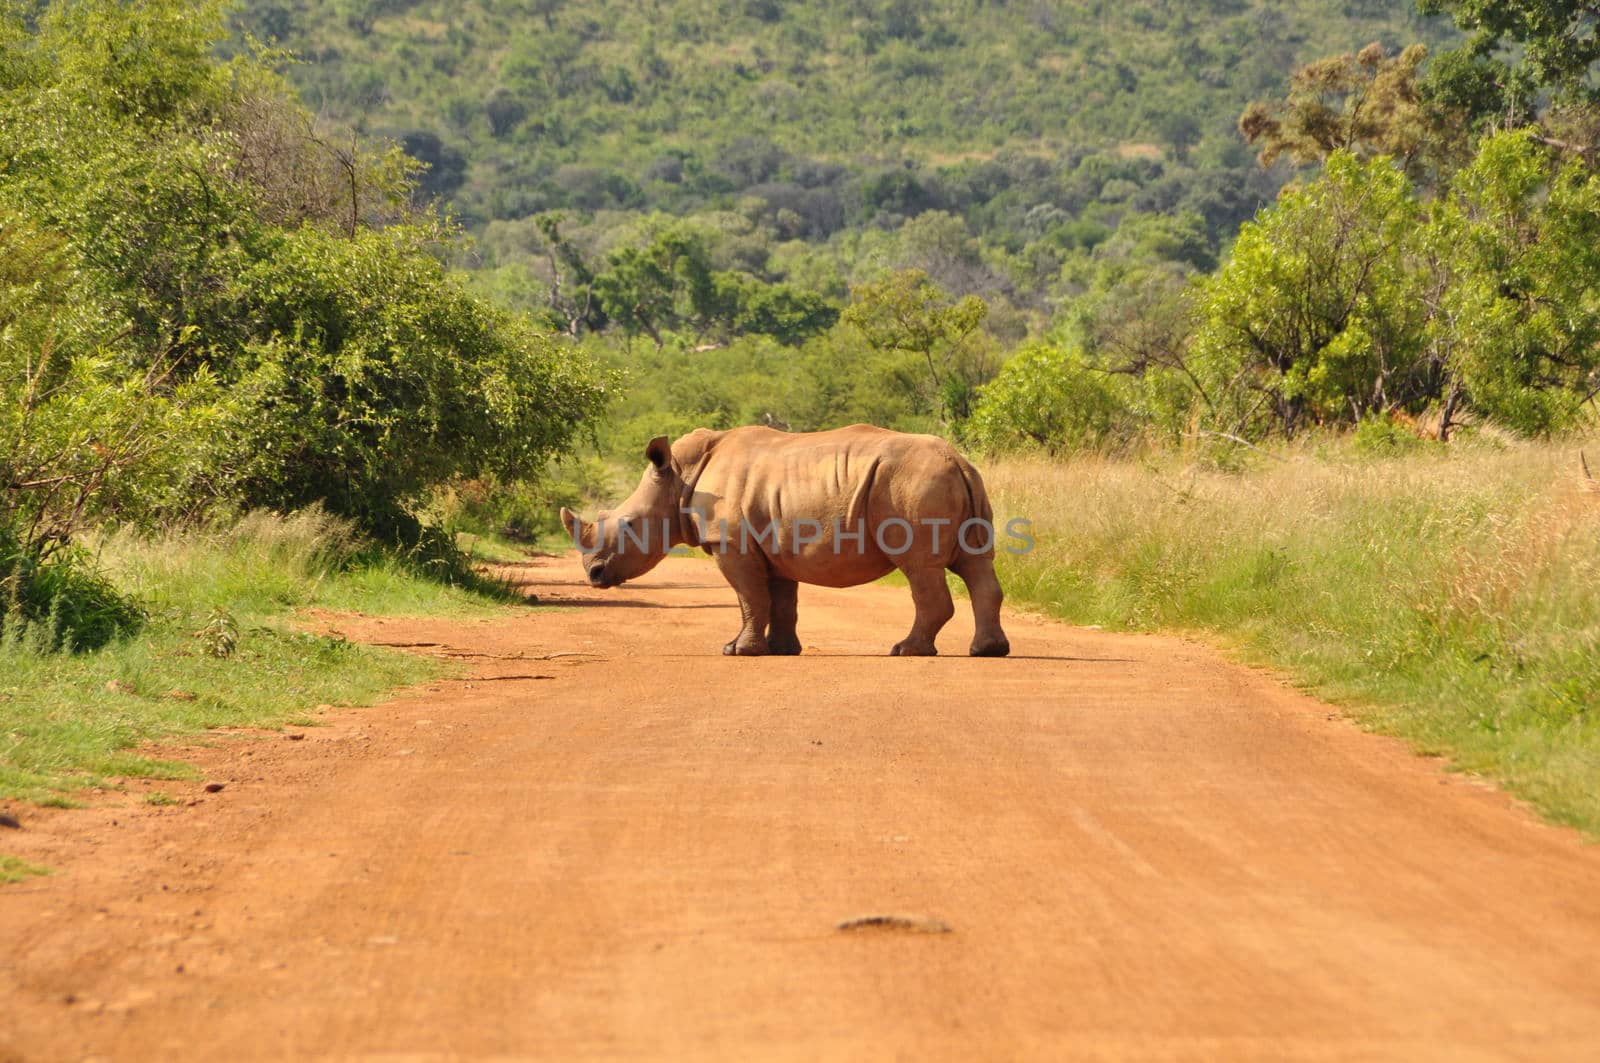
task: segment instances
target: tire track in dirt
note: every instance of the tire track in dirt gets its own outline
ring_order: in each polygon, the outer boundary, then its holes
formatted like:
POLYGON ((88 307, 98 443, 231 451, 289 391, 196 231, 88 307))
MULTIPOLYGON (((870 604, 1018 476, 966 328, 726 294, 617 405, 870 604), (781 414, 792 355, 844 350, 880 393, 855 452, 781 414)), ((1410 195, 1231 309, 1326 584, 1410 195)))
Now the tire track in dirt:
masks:
MULTIPOLYGON (((562 557, 521 569, 540 598, 573 606, 486 622, 323 619, 352 637, 457 657, 473 672, 371 709, 337 713, 301 741, 245 735, 190 752, 226 789, 170 810, 117 801, 82 812, 33 811, 7 847, 64 873, 0 890, 0 1060, 619 1058, 1571 1058, 1600 1056, 1600 850, 1539 821, 1498 793, 1332 718, 1328 708, 1185 641, 1080 630, 1013 613, 1006 621, 1016 656, 1007 660, 883 658, 912 616, 904 589, 801 590, 801 658, 725 659, 717 651, 738 624, 731 594, 704 561, 672 559, 640 583, 602 594, 582 585, 575 560, 562 557)), ((964 648, 972 621, 960 609, 940 645, 964 648)))

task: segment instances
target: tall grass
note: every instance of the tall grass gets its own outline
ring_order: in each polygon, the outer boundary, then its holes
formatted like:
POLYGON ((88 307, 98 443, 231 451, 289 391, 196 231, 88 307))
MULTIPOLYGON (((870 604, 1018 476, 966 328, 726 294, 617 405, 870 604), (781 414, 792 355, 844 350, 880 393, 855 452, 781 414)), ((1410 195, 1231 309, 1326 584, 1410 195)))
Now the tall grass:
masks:
POLYGON ((1282 668, 1374 729, 1409 739, 1421 751, 1446 755, 1460 768, 1493 776, 1553 819, 1600 834, 1600 498, 1581 480, 1575 448, 1531 445, 1447 450, 1433 447, 1380 459, 1327 445, 1265 457, 1238 475, 1167 460, 1161 463, 1011 461, 987 464, 984 474, 999 513, 1032 519, 1037 543, 1033 553, 999 559, 1008 595, 1072 621, 1125 629, 1199 631, 1219 636, 1252 659, 1282 668))
POLYGON ((417 544, 403 549, 379 547, 361 537, 352 523, 314 507, 286 515, 265 511, 250 512, 230 522, 181 530, 157 538, 128 530, 107 535, 94 544, 102 567, 121 587, 155 611, 164 608, 192 611, 219 608, 246 613, 266 613, 310 606, 395 614, 442 615, 482 614, 522 599, 505 585, 472 571, 470 560, 443 531, 429 527, 417 544))
POLYGON ((109 533, 93 545, 102 567, 120 587, 156 611, 173 609, 195 611, 221 606, 235 612, 268 613, 311 604, 330 579, 348 565, 366 547, 351 523, 312 507, 286 516, 266 511, 250 512, 232 522, 150 536, 132 529, 109 533))
POLYGON ((137 604, 93 570, 79 549, 48 550, 43 543, 25 541, 4 523, 0 523, 0 654, 23 648, 32 652, 75 651, 94 648, 137 630, 145 618, 137 604))

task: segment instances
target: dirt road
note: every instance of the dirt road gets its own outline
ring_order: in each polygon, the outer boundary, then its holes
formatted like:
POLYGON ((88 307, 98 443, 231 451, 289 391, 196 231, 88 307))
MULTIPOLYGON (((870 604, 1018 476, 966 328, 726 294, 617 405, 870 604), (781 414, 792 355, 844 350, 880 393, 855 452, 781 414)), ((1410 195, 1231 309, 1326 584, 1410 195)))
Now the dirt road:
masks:
MULTIPOLYGON (((327 621, 353 637, 463 655, 475 673, 376 708, 339 713, 298 740, 252 734, 193 752, 222 792, 185 788, 197 805, 163 809, 128 800, 67 814, 38 809, 5 846, 63 872, 0 891, 0 1060, 520 1059, 1600 1058, 1600 849, 1538 821, 1491 790, 1354 729, 1311 700, 1183 641, 1099 633, 1010 616, 1011 660, 883 658, 911 620, 904 589, 801 590, 801 658, 723 659, 716 652, 738 626, 731 596, 707 563, 671 560, 638 585, 591 593, 570 558, 529 567, 532 590, 579 606, 489 622, 327 621)), ((940 641, 953 654, 970 638, 971 615, 959 615, 940 641)))

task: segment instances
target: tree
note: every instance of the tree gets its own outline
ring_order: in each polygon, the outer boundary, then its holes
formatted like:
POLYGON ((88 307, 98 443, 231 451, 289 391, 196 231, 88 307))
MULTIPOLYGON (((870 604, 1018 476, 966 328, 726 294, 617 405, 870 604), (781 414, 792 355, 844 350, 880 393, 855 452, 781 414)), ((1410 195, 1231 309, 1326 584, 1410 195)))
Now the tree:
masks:
POLYGON ((995 451, 1037 448, 1053 454, 1102 449, 1137 432, 1136 420, 1114 391, 1113 378, 1090 367, 1081 353, 1065 346, 1033 345, 1016 352, 1004 365, 995 379, 980 388, 975 410, 962 435, 980 448, 995 451))
POLYGON ((465 179, 466 158, 458 148, 445 144, 437 134, 423 129, 406 134, 401 140, 401 146, 408 157, 424 167, 415 177, 417 191, 430 198, 445 199, 459 189, 465 179))
POLYGON ((450 225, 412 202, 414 169, 396 146, 369 143, 349 130, 327 140, 271 68, 272 54, 251 51, 224 63, 213 55, 222 17, 216 4, 166 0, 62 0, 31 25, 0 11, 0 289, 0 474, 7 480, 0 518, 37 546, 99 517, 141 522, 180 517, 214 504, 293 506, 321 502, 377 531, 416 532, 409 509, 426 490, 458 475, 532 473, 598 413, 608 379, 515 319, 473 298, 444 269, 437 252, 457 235, 450 225))
POLYGON ((1592 0, 1420 0, 1419 9, 1426 14, 1447 13, 1470 37, 1458 52, 1506 71, 1500 82, 1510 88, 1523 82, 1551 92, 1563 103, 1600 104, 1600 85, 1594 80, 1595 67, 1600 61, 1600 4, 1592 0))
POLYGON ((1395 409, 1415 409, 1440 396, 1445 368, 1426 356, 1426 272, 1418 268, 1417 239, 1425 216, 1406 177, 1386 158, 1363 161, 1343 150, 1329 157, 1325 174, 1306 186, 1287 188, 1278 202, 1244 227, 1226 266, 1199 284, 1197 306, 1200 323, 1189 363, 1210 401, 1208 415, 1228 434, 1261 435, 1272 429, 1290 437, 1309 423, 1347 423, 1395 409))
POLYGON ((1269 167, 1284 153, 1298 164, 1320 163, 1337 151, 1350 151, 1366 157, 1385 155, 1396 158, 1410 172, 1420 165, 1429 141, 1430 123, 1418 84, 1418 70, 1428 54, 1424 45, 1413 45, 1390 57, 1379 43, 1371 43, 1360 51, 1321 59, 1294 71, 1286 101, 1270 103, 1251 102, 1239 120, 1239 130, 1250 144, 1261 144, 1260 163, 1269 167))
POLYGON ((559 213, 538 215, 535 220, 547 257, 550 276, 549 307, 553 323, 558 330, 576 338, 583 331, 595 331, 605 327, 607 320, 595 293, 595 275, 578 250, 559 230, 565 218, 559 213))
POLYGON ((833 327, 840 315, 840 311, 823 297, 786 284, 768 284, 746 274, 724 270, 713 276, 719 292, 717 299, 730 335, 755 334, 770 336, 786 346, 795 346, 833 327))
POLYGON ((1574 425, 1600 392, 1600 176, 1573 160, 1557 158, 1529 131, 1500 134, 1486 141, 1472 165, 1461 173, 1432 235, 1450 268, 1450 281, 1443 293, 1436 331, 1446 332, 1455 354, 1452 367, 1473 411, 1501 425, 1524 434, 1545 434, 1574 425))
POLYGON ((659 348, 664 344, 666 331, 687 326, 702 331, 716 319, 719 306, 708 253, 703 241, 686 226, 678 225, 663 229, 644 247, 625 247, 610 254, 607 268, 594 279, 594 291, 607 317, 630 335, 645 333, 659 348))
POLYGON ((1140 378, 1168 373, 1187 382, 1202 402, 1210 403, 1205 388, 1188 365, 1190 341, 1195 325, 1187 276, 1176 270, 1156 268, 1132 270, 1078 301, 1072 318, 1073 328, 1087 352, 1104 371, 1140 378))
POLYGON ((989 376, 986 353, 975 337, 987 312, 987 305, 975 294, 953 300, 920 270, 900 270, 879 281, 853 287, 851 305, 843 312, 842 320, 857 329, 874 350, 912 355, 925 369, 925 388, 917 387, 910 373, 905 373, 907 386, 924 392, 924 402, 945 423, 965 418, 969 413, 974 388, 989 376))
POLYGON ((528 116, 528 107, 512 93, 502 87, 496 90, 483 105, 492 136, 496 139, 503 139, 512 133, 528 116))
POLYGON ((399 226, 346 239, 312 228, 272 233, 268 248, 231 286, 239 313, 255 323, 255 335, 238 356, 234 388, 257 399, 243 416, 225 425, 230 450, 250 457, 241 479, 253 502, 286 509, 319 502, 378 531, 407 527, 406 507, 430 487, 463 476, 530 477, 571 438, 572 430, 595 416, 606 398, 605 382, 576 351, 561 350, 522 319, 486 306, 463 291, 423 249, 441 234, 428 226, 399 226))

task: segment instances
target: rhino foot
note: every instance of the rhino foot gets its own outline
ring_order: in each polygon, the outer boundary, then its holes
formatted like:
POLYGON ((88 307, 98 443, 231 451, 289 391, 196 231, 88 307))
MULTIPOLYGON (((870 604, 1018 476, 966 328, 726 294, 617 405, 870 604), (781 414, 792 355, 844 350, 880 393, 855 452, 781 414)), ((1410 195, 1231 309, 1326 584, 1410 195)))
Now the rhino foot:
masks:
POLYGON ((741 644, 740 640, 736 639, 724 645, 722 651, 723 655, 732 656, 760 656, 769 655, 771 651, 766 641, 741 644))
POLYGON ((1009 641, 1003 637, 996 639, 975 639, 969 649, 969 655, 975 657, 1005 657, 1009 655, 1010 649, 1009 641))
POLYGON ((775 655, 789 656, 800 655, 802 651, 802 645, 797 637, 768 636, 768 650, 770 654, 775 655))
POLYGON ((906 639, 894 645, 890 651, 889 656, 937 656, 938 652, 935 646, 930 642, 918 642, 910 639, 906 639))

